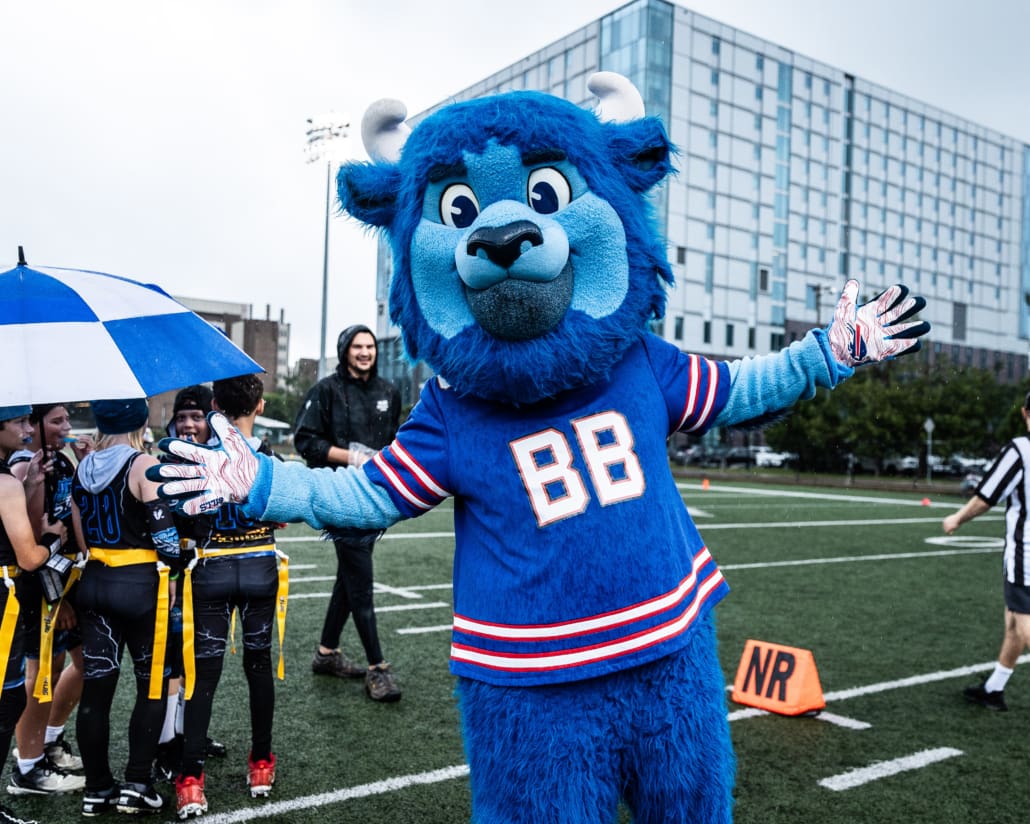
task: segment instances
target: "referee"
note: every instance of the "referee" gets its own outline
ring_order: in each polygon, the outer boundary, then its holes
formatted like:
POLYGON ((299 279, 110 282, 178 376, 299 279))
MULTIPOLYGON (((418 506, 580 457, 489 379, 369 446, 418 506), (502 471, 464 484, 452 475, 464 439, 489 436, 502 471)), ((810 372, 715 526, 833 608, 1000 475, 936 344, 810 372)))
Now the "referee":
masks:
MULTIPOLYGON (((986 512, 1004 499, 1006 503, 1006 529, 1003 560, 1005 613, 1003 642, 993 672, 981 683, 963 690, 967 699, 993 710, 1004 711, 1008 709, 1004 696, 1004 689, 1021 653, 1030 643, 1030 522, 1027 516, 1030 491, 1030 437, 1022 434, 1006 444, 989 468, 969 501, 961 509, 943 519, 943 530, 951 535, 964 523, 986 512)), ((1030 393, 1028 393, 1020 410, 1026 427, 1030 433, 1030 393)))

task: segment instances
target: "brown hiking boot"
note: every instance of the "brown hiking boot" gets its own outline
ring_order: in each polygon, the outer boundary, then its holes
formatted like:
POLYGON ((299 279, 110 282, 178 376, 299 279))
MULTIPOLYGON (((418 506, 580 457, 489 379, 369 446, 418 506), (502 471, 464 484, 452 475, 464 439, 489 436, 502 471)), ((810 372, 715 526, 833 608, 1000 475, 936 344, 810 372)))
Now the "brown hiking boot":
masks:
POLYGON ((328 654, 323 654, 317 650, 312 661, 312 673, 328 675, 344 678, 359 678, 364 676, 367 670, 349 659, 338 649, 328 654))
POLYGON ((402 693, 398 686, 388 663, 383 662, 368 669, 365 674, 365 691, 372 700, 382 702, 395 702, 400 700, 402 693))

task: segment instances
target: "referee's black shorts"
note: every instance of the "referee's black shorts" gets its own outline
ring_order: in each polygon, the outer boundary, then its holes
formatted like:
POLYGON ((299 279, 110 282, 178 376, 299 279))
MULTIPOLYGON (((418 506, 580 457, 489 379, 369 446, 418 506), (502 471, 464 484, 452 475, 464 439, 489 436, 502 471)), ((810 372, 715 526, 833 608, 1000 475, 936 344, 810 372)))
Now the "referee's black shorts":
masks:
POLYGON ((1013 613, 1030 614, 1030 586, 1018 585, 1012 583, 1006 579, 1004 583, 1004 598, 1006 607, 1013 613))

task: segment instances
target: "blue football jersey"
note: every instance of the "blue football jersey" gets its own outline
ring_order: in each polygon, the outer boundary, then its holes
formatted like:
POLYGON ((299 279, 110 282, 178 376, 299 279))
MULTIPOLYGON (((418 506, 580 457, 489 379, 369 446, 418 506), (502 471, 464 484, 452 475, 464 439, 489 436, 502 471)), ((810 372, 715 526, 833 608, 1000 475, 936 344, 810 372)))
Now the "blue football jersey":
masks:
POLYGON ((450 668, 453 673, 497 684, 535 685, 584 679, 654 660, 686 645, 690 629, 729 589, 691 520, 670 472, 665 441, 674 430, 705 432, 726 403, 730 381, 727 364, 684 353, 653 335, 646 335, 615 365, 609 380, 522 408, 460 396, 437 381, 427 383, 419 402, 393 442, 364 467, 370 481, 384 488, 403 517, 417 516, 452 496, 455 505, 454 618, 450 668))

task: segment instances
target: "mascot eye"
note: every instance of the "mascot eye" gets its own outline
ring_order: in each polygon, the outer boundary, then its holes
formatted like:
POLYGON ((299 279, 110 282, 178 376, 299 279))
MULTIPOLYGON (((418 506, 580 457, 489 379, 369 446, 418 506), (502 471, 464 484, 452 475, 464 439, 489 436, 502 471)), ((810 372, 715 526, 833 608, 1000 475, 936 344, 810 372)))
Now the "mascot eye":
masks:
POLYGON ((529 204, 534 211, 541 214, 553 214, 568 205, 571 199, 571 187, 565 176, 555 168, 547 167, 536 169, 530 174, 527 187, 529 204))
POLYGON ((479 205, 475 193, 467 184, 452 184, 443 192, 440 202, 440 216, 443 223, 448 226, 461 229, 466 228, 474 222, 479 213, 479 205))

